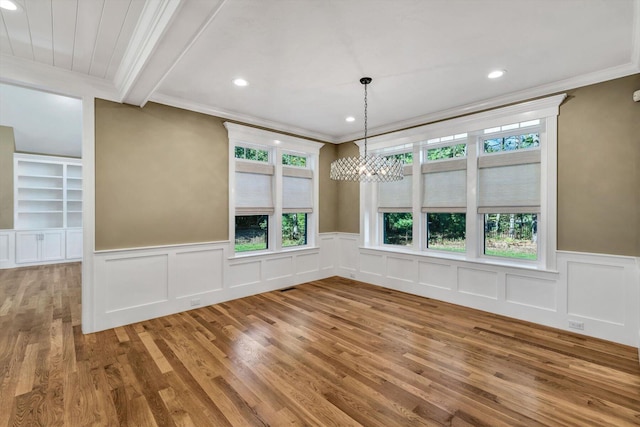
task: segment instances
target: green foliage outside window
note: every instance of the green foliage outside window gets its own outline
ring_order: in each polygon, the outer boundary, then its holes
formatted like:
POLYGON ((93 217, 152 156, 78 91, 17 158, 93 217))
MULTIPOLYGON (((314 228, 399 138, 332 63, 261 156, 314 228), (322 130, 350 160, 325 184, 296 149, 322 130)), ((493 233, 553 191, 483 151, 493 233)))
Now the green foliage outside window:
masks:
POLYGON ((259 250, 264 250, 268 248, 268 215, 250 215, 246 216, 235 216, 235 252, 241 252, 259 250))
POLYGON ((436 148, 431 149, 427 150, 427 159, 431 161, 447 159, 462 157, 466 157, 466 151, 467 145, 463 143, 463 144, 452 145, 444 147, 436 148))
POLYGON ((484 214, 484 221, 485 254, 488 255, 531 260, 537 259, 537 214, 496 214, 484 214))
POLYGON ((307 213, 286 213, 282 215, 282 247, 302 246, 307 244, 307 213))
POLYGON ((413 153, 411 152, 405 152, 407 153, 402 153, 386 156, 386 158, 391 159, 396 159, 400 160, 403 164, 408 165, 414 164, 413 163, 413 153))
POLYGON ((505 151, 511 151, 539 147, 539 134, 537 133, 516 135, 498 138, 495 138, 484 140, 484 153, 491 153, 505 151))
POLYGON ((427 248, 432 249, 457 252, 464 252, 466 249, 465 239, 466 233, 466 214, 462 213, 427 213, 427 248))
POLYGON ((269 162, 269 158, 268 151, 259 149, 249 148, 250 147, 235 146, 235 158, 242 159, 257 161, 262 162, 269 162))
POLYGON ((290 154, 283 154, 282 157, 282 164, 285 165, 291 166, 306 167, 307 165, 307 158, 303 156, 294 155, 290 154))
POLYGON ((407 246, 412 244, 412 232, 413 222, 412 213, 384 213, 383 216, 383 240, 384 244, 407 246))

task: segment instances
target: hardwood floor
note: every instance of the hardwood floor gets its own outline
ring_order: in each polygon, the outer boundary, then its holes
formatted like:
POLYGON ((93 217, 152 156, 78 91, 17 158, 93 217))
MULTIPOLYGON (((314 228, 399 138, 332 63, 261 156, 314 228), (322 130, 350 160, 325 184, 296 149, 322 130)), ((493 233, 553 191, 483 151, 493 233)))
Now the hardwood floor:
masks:
POLYGON ((292 290, 271 292, 85 336, 80 329, 80 264, 67 264, 0 271, 0 425, 25 426, 125 425, 130 426, 381 426, 625 426, 640 425, 640 370, 636 349, 539 326, 341 278, 332 278, 297 286, 292 290))

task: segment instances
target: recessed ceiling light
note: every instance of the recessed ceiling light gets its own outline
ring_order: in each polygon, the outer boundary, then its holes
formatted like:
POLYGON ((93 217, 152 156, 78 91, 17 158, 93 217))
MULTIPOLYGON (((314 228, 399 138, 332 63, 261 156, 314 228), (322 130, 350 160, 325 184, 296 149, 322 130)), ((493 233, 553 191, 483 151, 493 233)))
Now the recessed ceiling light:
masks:
POLYGON ((7 0, 0 0, 0 8, 11 11, 15 11, 19 8, 18 7, 13 1, 7 0))
POLYGON ((233 82, 236 86, 243 87, 247 86, 249 84, 248 81, 242 78, 237 78, 233 80, 233 82))
POLYGON ((274 139, 274 143, 276 144, 280 144, 281 142, 281 141, 276 139, 275 141, 274 139))
POLYGON ((353 122, 355 121, 355 117, 351 116, 347 117, 346 117, 345 121, 348 122, 353 122))
POLYGON ((494 70, 487 75, 488 78, 493 79, 499 78, 503 76, 504 75, 506 71, 504 70, 494 70))

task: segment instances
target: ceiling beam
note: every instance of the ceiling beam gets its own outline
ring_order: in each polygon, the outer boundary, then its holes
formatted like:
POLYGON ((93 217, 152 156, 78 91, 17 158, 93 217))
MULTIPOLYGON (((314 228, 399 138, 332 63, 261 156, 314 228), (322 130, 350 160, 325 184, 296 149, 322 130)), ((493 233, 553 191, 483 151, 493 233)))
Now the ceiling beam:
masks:
MULTIPOLYGON (((175 66, 206 29, 209 24, 215 19, 227 0, 209 1, 195 1, 163 0, 166 5, 161 14, 156 16, 157 30, 151 31, 140 30, 148 35, 147 39, 141 36, 138 40, 136 33, 125 58, 129 57, 129 49, 133 52, 141 51, 146 55, 136 62, 135 52, 131 54, 131 59, 123 70, 121 80, 116 75, 116 85, 121 89, 121 101, 126 103, 143 107, 175 66), (163 31, 171 24, 171 31, 163 31), (181 3, 178 7, 172 3, 181 3), (161 33, 159 25, 163 25, 161 33)), ((152 20, 148 25, 154 25, 152 20)))

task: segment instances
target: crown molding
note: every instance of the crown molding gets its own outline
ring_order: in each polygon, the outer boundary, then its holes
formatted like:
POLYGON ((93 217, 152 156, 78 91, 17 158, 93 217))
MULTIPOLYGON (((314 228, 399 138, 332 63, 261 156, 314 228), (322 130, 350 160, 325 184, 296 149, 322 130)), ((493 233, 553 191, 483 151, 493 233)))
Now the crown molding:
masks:
MULTIPOLYGON (((379 135, 426 124, 437 121, 491 109, 544 96, 623 77, 640 72, 640 64, 632 62, 626 64, 558 81, 492 98, 478 102, 463 105, 398 122, 369 129, 368 133, 372 135, 379 135)), ((362 133, 352 133, 336 139, 338 143, 350 142, 362 138, 362 133)))
POLYGON ((328 135, 285 124, 235 112, 220 109, 199 103, 197 103, 163 94, 157 93, 150 98, 150 101, 170 106, 214 116, 241 123, 269 129, 273 131, 286 133, 305 138, 309 138, 323 142, 336 143, 335 138, 328 135))
POLYGON ((91 96, 119 102, 119 93, 114 84, 108 80, 51 66, 49 65, 4 54, 0 54, 0 81, 65 95, 75 97, 91 96))

